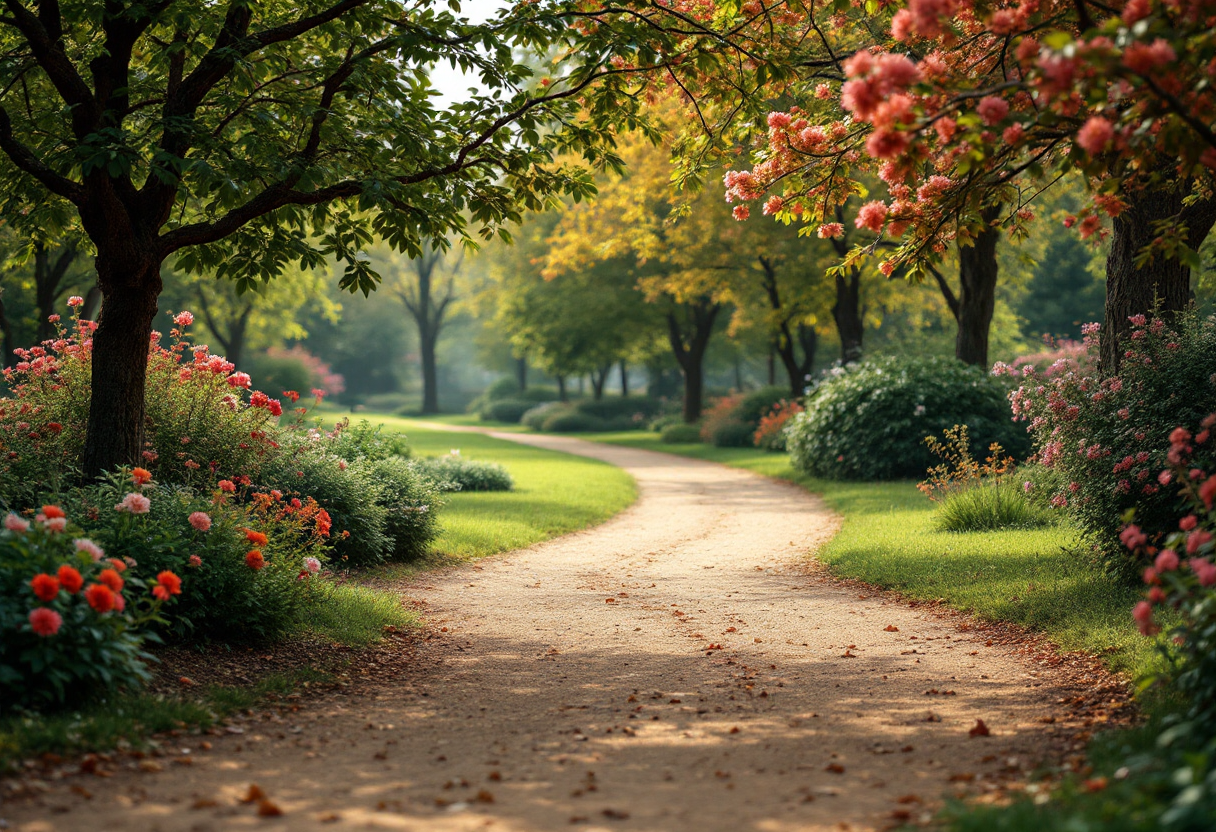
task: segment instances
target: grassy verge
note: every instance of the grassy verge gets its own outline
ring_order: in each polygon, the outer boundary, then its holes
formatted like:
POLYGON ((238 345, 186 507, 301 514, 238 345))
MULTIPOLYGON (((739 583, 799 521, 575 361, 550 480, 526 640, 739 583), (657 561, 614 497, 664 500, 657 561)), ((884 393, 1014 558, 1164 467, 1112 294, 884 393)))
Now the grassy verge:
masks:
POLYGON ((795 482, 820 495, 846 519, 840 533, 815 555, 838 575, 879 585, 918 599, 939 600, 988 620, 1013 622, 1040 632, 1066 650, 1081 649, 1102 655, 1111 667, 1135 679, 1160 668, 1160 657, 1151 642, 1138 634, 1128 611, 1140 597, 1136 590, 1113 581, 1080 554, 1077 535, 1067 524, 1038 530, 961 533, 935 531, 932 522, 932 505, 910 482, 856 483, 815 480, 794 472, 786 455, 745 448, 715 448, 706 444, 664 445, 655 434, 623 432, 587 435, 594 440, 679 454, 718 462, 795 482))
POLYGON ((271 695, 284 696, 303 686, 328 682, 330 677, 322 672, 306 668, 287 673, 270 675, 252 685, 243 687, 211 686, 191 695, 171 695, 144 693, 115 695, 110 701, 95 704, 83 710, 44 714, 11 714, 0 718, 0 773, 14 770, 24 760, 48 754, 63 755, 124 749, 140 749, 155 745, 152 735, 181 730, 206 730, 233 714, 259 705, 271 695))
MULTIPOLYGON (((456 433, 421 427, 416 420, 373 414, 366 417, 374 424, 383 424, 385 431, 405 433, 415 456, 438 456, 457 448, 467 458, 501 463, 510 473, 517 484, 512 492, 457 493, 448 495, 440 516, 442 531, 432 548, 436 558, 451 560, 473 559, 531 545, 564 533, 586 528, 606 520, 636 500, 636 485, 626 472, 604 463, 549 450, 539 449, 474 433, 456 433)), ((399 566, 388 571, 399 574, 399 566)))

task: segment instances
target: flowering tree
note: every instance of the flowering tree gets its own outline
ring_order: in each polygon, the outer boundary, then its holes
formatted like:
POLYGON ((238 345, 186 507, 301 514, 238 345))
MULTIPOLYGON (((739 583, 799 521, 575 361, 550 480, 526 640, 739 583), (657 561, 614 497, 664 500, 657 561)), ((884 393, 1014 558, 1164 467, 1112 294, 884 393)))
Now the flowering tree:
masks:
POLYGON ((419 253, 422 240, 494 235, 501 224, 563 192, 579 198, 591 193, 589 178, 576 165, 552 163, 555 151, 576 151, 593 164, 613 164, 611 128, 638 124, 636 109, 650 74, 732 55, 735 47, 711 34, 710 24, 730 25, 730 19, 632 0, 607 8, 562 0, 521 3, 484 24, 470 24, 431 0, 318 0, 210 3, 196 0, 87 4, 6 2, 0 41, 9 59, 0 70, 0 151, 7 157, 0 217, 24 229, 36 227, 52 212, 77 216, 94 250, 103 311, 93 342, 95 357, 83 471, 89 476, 137 458, 142 443, 147 340, 161 288, 161 263, 172 256, 183 269, 241 278, 278 275, 292 261, 313 267, 327 257, 345 262, 344 287, 370 292, 378 278, 358 253, 374 234, 410 255, 419 253), (425 69, 439 59, 476 73, 487 91, 439 113, 425 69), (531 72, 517 62, 516 50, 566 56, 558 73, 534 94, 525 87, 531 72))

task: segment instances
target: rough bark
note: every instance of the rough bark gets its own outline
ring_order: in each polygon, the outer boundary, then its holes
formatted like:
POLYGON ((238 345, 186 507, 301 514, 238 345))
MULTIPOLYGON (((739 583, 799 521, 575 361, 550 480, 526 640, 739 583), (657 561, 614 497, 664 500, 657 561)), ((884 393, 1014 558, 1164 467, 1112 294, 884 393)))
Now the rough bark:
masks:
POLYGON ((100 308, 101 300, 101 292, 98 286, 95 284, 89 288, 84 297, 84 303, 81 309, 81 318, 85 320, 96 320, 100 308))
POLYGON ((420 341, 420 357, 423 385, 423 398, 421 411, 423 415, 439 414, 436 346, 438 330, 424 331, 424 327, 419 325, 420 341))
POLYGON ((1001 206, 992 206, 981 213, 986 228, 976 236, 970 246, 959 246, 959 292, 957 296, 939 270, 931 269, 940 290, 956 322, 957 327, 955 355, 961 362, 987 368, 990 330, 995 307, 995 291, 999 275, 996 249, 1001 231, 990 224, 1000 216, 1001 206))
POLYGON ((863 319, 865 308, 861 303, 860 292, 860 269, 851 268, 847 280, 841 273, 835 276, 836 300, 832 308, 832 313, 837 329, 841 346, 841 362, 846 365, 860 360, 863 353, 863 338, 864 334, 863 319))
POLYGON ((1216 201, 1209 199, 1187 206, 1183 204, 1184 191, 1175 189, 1134 192, 1126 196, 1127 209, 1114 219, 1110 250, 1107 262, 1106 298, 1100 344, 1100 363, 1103 374, 1117 373, 1122 355, 1119 342, 1127 336, 1131 327, 1129 317, 1139 314, 1152 315, 1155 309, 1167 321, 1189 306, 1191 300, 1190 269, 1182 260, 1158 254, 1137 267, 1135 260, 1159 234, 1158 223, 1169 222, 1172 227, 1186 227, 1185 243, 1196 252, 1216 222, 1216 201))
POLYGON ((700 418, 703 401, 703 362, 713 331, 715 320, 722 307, 708 298, 704 298, 682 305, 685 321, 681 322, 677 310, 669 311, 666 316, 670 343, 684 380, 683 418, 686 423, 696 422, 700 418))
POLYGON ((803 324, 791 324, 796 311, 785 307, 778 284, 775 263, 761 255, 758 259, 762 267, 762 283, 771 309, 779 316, 779 324, 772 338, 768 362, 768 374, 769 384, 775 384, 775 356, 779 357, 787 373, 791 394, 797 397, 802 395, 806 378, 813 366, 817 347, 817 334, 814 329, 803 324), (797 349, 800 345, 803 351, 802 361, 797 358, 797 349))
POLYGON ((452 284, 449 280, 442 298, 437 298, 436 272, 444 253, 429 246, 424 247, 422 255, 412 261, 413 274, 409 279, 409 284, 399 292, 399 296, 415 323, 419 334, 421 372, 423 383, 423 399, 421 411, 423 415, 431 415, 439 413, 437 367, 437 342, 445 320, 445 315, 454 297, 452 284))
POLYGON ((161 288, 160 263, 155 257, 111 261, 99 255, 97 266, 103 296, 97 330, 93 333, 91 399, 82 470, 87 478, 93 478, 118 466, 134 464, 139 461, 144 439, 146 377, 150 332, 161 288))

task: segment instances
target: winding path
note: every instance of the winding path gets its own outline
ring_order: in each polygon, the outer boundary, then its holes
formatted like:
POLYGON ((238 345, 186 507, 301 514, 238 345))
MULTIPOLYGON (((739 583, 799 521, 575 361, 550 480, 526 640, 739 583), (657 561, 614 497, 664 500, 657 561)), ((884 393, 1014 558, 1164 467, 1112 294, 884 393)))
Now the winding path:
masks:
POLYGON ((1059 727, 1046 724, 1069 691, 1063 678, 957 621, 831 581, 808 569, 806 555, 833 534, 838 521, 818 499, 791 485, 711 463, 567 438, 510 434, 500 437, 597 458, 628 470, 641 487, 637 505, 597 528, 441 574, 426 575, 403 591, 421 604, 435 638, 420 643, 412 669, 357 696, 330 696, 245 724, 244 733, 219 735, 205 753, 189 738, 191 765, 173 765, 172 755, 150 765, 120 767, 108 780, 77 774, 0 809, 17 830, 300 830, 315 829, 484 830, 616 829, 655 832, 880 829, 928 811, 948 791, 983 792, 1040 758, 1059 727), (258 818, 254 804, 239 801, 256 782, 284 815, 258 818), (992 735, 971 737, 977 719, 983 719, 992 735))

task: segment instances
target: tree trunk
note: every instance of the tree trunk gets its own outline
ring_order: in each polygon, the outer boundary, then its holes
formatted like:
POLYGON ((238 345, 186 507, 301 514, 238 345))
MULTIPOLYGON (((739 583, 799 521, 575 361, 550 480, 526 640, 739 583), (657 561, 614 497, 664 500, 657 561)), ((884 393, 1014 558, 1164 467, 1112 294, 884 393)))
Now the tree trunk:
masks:
POLYGON ((593 399, 597 401, 602 400, 606 383, 611 369, 611 364, 602 367, 596 370, 591 373, 591 381, 593 392, 593 399))
POLYGON ((721 306, 707 299, 684 305, 691 332, 684 332, 674 311, 667 312, 667 318, 670 342, 684 379, 683 418, 686 423, 696 422, 701 416, 703 393, 703 362, 713 331, 714 323, 721 306))
POLYGON ((585 394, 585 377, 581 374, 577 377, 578 393, 579 397, 583 397, 585 394))
POLYGON ((15 361, 14 351, 16 347, 15 339, 10 321, 8 320, 1 291, 0 294, 0 329, 3 333, 3 355, 0 359, 0 368, 6 368, 12 366, 15 361))
POLYGON ((151 326, 157 310, 157 299, 162 287, 159 264, 150 259, 141 263, 107 262, 99 255, 97 266, 103 297, 98 327, 93 334, 92 355, 91 397, 82 471, 90 480, 121 465, 134 465, 140 462, 144 438, 146 378, 151 326))
POLYGON ((1191 300, 1189 267, 1180 260, 1158 254, 1138 268, 1134 260, 1159 234, 1158 222, 1169 221, 1172 226, 1186 226, 1185 243, 1196 252, 1216 221, 1216 200, 1207 200, 1183 207, 1183 190, 1163 191, 1138 191, 1127 196, 1128 208, 1114 219, 1110 251, 1107 262, 1106 298, 1100 344, 1100 363, 1103 374, 1117 373, 1122 356, 1121 342, 1131 330, 1130 317, 1139 314, 1152 315, 1154 307, 1167 322, 1188 306, 1191 300))
POLYGON ((97 314, 99 310, 101 301, 101 292, 98 286, 95 284, 89 288, 84 298, 84 303, 81 309, 81 318, 84 320, 96 320, 97 314))
POLYGON ((624 360, 619 361, 619 367, 621 391, 622 397, 627 397, 629 394, 629 382, 627 362, 624 360))
POLYGON ((803 357, 800 362, 797 356, 794 337, 787 323, 783 323, 779 337, 773 346, 770 356, 774 353, 780 358, 786 372, 791 393, 796 398, 801 397, 805 389, 807 377, 812 369, 817 349, 817 334, 813 327, 798 325, 797 341, 803 352, 803 357))
POLYGON ((990 329, 995 307, 995 292, 999 271, 996 255, 996 248, 1001 232, 990 224, 1000 215, 1000 205, 983 209, 981 215, 986 228, 974 238, 972 246, 958 246, 960 269, 960 293, 957 306, 956 358, 965 363, 987 369, 989 365, 988 352, 990 329))
POLYGON ((566 384, 566 380, 564 375, 558 375, 556 378, 558 386, 559 396, 559 401, 564 402, 568 402, 568 394, 566 384))
POLYGON ((423 382, 423 397, 421 411, 422 415, 434 415, 439 413, 436 350, 437 333, 433 332, 430 327, 419 320, 418 325, 419 332, 421 373, 423 382))
POLYGON ((231 328, 226 347, 227 359, 240 370, 242 366, 244 348, 247 338, 248 322, 253 306, 250 302, 231 328))
POLYGON ((767 384, 773 387, 776 383, 776 356, 774 347, 770 346, 767 357, 767 384))
POLYGON ((860 295, 860 270, 852 267, 848 280, 838 273, 835 278, 836 288, 836 301, 831 311, 836 324, 841 346, 841 362, 846 365, 860 360, 863 353, 862 345, 864 332, 863 325, 864 308, 861 304, 860 295))
POLYGON ((521 391, 527 391, 527 375, 528 377, 526 356, 519 356, 516 361, 516 378, 521 391))

